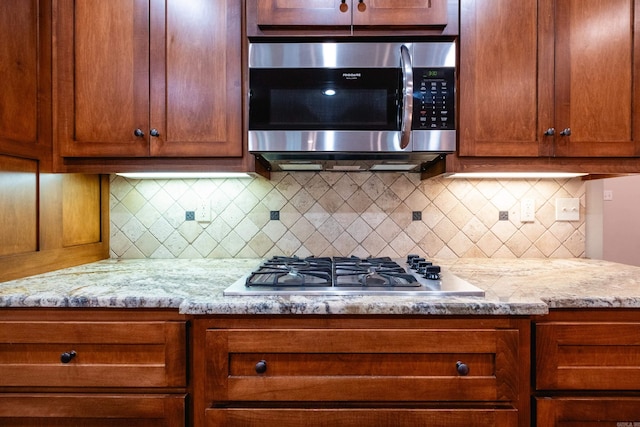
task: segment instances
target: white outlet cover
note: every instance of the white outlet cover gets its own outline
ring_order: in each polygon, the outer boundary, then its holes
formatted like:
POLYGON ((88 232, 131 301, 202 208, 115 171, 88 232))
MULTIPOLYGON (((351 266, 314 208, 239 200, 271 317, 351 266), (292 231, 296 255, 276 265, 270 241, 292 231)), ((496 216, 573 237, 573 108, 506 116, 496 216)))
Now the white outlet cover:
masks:
POLYGON ((580 221, 580 198, 557 198, 556 201, 556 221, 580 221))
POLYGON ((531 198, 525 198, 521 200, 521 209, 520 222, 535 222, 535 199, 531 198))

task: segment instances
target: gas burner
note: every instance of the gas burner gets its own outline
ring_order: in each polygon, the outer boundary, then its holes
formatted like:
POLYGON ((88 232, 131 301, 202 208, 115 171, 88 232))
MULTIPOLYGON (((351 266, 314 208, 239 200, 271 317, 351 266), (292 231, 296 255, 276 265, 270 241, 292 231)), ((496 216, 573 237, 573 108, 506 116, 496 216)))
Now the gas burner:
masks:
POLYGON ((225 290, 224 295, 407 295, 414 296, 424 294, 433 295, 484 296, 484 291, 449 273, 418 255, 409 255, 406 260, 398 260, 387 257, 310 257, 302 258, 295 256, 290 257, 276 256, 264 261, 257 269, 225 290))

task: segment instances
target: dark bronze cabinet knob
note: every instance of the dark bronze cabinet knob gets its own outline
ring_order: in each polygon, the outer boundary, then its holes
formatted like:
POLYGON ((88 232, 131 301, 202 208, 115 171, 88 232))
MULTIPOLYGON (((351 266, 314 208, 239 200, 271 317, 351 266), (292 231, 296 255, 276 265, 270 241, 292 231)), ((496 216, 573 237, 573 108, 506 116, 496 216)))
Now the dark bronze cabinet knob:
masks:
POLYGON ((464 363, 460 361, 459 360, 456 364, 456 368, 459 375, 464 376, 468 375, 469 371, 469 366, 464 363))
POLYGON ((261 374, 265 373, 267 369, 267 364, 266 360, 260 360, 260 361, 256 363, 255 368, 256 373, 261 374))
POLYGON ((60 358, 61 362, 66 364, 67 363, 71 362, 71 360, 75 358, 77 354, 76 351, 72 350, 69 352, 65 352, 61 354, 60 358))
POLYGON ((160 134, 158 130, 154 128, 150 130, 150 134, 152 137, 156 137, 160 136, 160 134))
POLYGON ((555 129, 553 128, 549 128, 545 131, 544 135, 547 136, 551 136, 555 135, 555 129))
POLYGON ((139 129, 135 129, 134 134, 137 137, 142 137, 144 136, 144 132, 141 129, 137 128, 139 129))
POLYGON ((570 136, 571 134, 571 129, 569 128, 565 128, 564 130, 560 132, 560 135, 563 136, 570 136))

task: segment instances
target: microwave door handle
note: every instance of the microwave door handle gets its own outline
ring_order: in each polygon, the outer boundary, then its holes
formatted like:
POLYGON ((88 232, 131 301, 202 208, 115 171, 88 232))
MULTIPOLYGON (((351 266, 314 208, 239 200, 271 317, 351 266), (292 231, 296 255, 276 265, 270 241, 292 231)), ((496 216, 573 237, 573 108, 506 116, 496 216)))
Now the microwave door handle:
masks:
POLYGON ((411 134, 413 107, 413 70, 411 56, 408 48, 403 44, 400 49, 401 57, 402 79, 403 89, 402 87, 403 99, 403 110, 401 128, 401 142, 400 140, 401 149, 405 149, 409 145, 411 134))

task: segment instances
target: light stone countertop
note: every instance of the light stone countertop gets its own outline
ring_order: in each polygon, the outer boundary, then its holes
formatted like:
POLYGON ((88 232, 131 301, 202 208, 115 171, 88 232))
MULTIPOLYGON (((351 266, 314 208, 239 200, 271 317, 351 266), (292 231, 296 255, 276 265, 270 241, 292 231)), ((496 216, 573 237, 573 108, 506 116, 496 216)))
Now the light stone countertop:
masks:
POLYGON ((435 260, 440 264, 467 281, 485 290, 485 297, 391 296, 309 296, 225 297, 222 293, 224 289, 259 265, 259 259, 199 259, 189 260, 171 259, 163 260, 146 259, 142 260, 105 260, 21 279, 0 283, 0 307, 85 307, 108 308, 175 308, 184 314, 201 315, 205 314, 262 315, 284 314, 295 315, 390 315, 545 315, 550 308, 640 308, 640 268, 603 261, 580 259, 480 259, 435 260))

